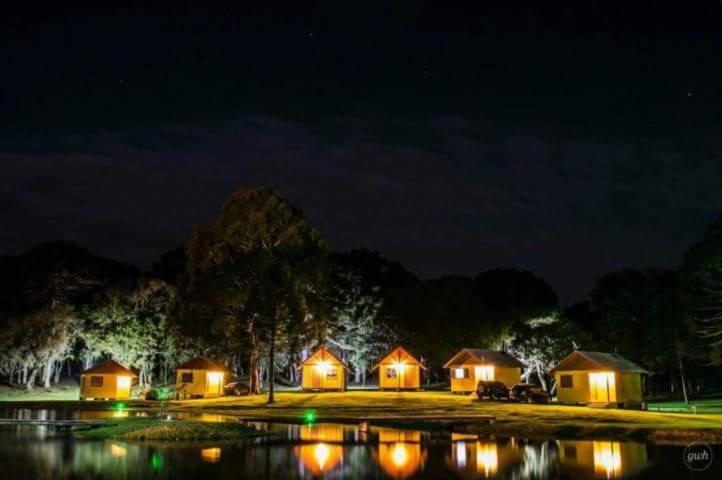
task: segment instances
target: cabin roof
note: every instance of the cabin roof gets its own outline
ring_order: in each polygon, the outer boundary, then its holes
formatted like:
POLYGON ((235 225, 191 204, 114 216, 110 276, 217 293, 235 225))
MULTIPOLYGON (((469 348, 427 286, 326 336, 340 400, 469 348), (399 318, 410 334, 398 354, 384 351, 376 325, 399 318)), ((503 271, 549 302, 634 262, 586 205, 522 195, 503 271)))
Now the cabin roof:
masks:
POLYGON ((226 366, 220 363, 214 361, 206 357, 202 356, 197 356, 177 366, 177 369, 199 370, 220 371, 225 372, 230 370, 226 366))
POLYGON ((411 365, 417 365, 425 370, 426 368, 418 359, 402 346, 397 346, 387 354, 375 365, 370 370, 374 371, 381 365, 385 363, 403 363, 411 365))
POLYGON ((634 363, 616 354, 611 353, 580 351, 576 350, 563 359, 552 369, 547 373, 552 374, 557 371, 603 370, 607 370, 642 373, 647 374, 648 371, 634 363))
POLYGON ((458 366, 471 364, 476 365, 480 365, 489 364, 502 367, 513 367, 524 368, 527 366, 506 352, 483 349, 478 349, 464 348, 459 352, 442 367, 445 368, 453 368, 458 366))
POLYGON ((329 362, 336 363, 342 365, 345 369, 350 371, 350 368, 335 355, 325 347, 321 347, 311 355, 303 362, 299 365, 299 369, 306 365, 313 365, 317 364, 321 362, 329 362))
POLYGON ((137 377, 136 373, 117 362, 113 360, 107 360, 101 363, 82 372, 82 374, 111 374, 128 376, 137 377))

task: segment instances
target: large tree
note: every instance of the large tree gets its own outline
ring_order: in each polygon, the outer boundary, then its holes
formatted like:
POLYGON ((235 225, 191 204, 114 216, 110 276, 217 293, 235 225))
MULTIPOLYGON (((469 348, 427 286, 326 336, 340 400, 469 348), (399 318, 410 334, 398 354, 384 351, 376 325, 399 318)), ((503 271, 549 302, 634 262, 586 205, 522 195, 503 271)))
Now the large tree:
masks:
MULTIPOLYGON (((326 320, 318 298, 323 297, 325 290, 325 245, 317 231, 311 227, 302 212, 290 204, 276 191, 264 187, 238 188, 225 204, 217 221, 211 225, 196 227, 186 251, 188 262, 188 283, 184 291, 178 317, 183 325, 190 323, 209 325, 211 333, 238 337, 239 343, 233 340, 227 343, 247 350, 250 393, 259 394, 261 390, 260 364, 264 347, 268 348, 269 402, 273 402, 276 345, 278 337, 292 332, 294 336, 323 335, 323 329, 313 325, 326 320)), ((297 341, 288 344, 298 346, 297 341)))

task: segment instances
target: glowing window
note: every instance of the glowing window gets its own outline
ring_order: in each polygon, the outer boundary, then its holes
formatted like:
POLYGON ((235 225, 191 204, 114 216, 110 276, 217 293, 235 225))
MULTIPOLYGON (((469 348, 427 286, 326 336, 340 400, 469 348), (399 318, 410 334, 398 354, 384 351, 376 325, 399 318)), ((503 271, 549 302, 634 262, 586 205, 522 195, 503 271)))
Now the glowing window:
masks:
POLYGON ((455 369, 454 370, 454 378, 458 379, 469 378, 469 370, 466 368, 457 368, 455 369))
POLYGON ((475 372, 477 380, 481 380, 488 381, 494 380, 494 366, 475 366, 475 372))
POLYGON ((327 369, 327 379, 332 380, 338 379, 337 378, 338 372, 338 369, 336 368, 331 367, 327 369))

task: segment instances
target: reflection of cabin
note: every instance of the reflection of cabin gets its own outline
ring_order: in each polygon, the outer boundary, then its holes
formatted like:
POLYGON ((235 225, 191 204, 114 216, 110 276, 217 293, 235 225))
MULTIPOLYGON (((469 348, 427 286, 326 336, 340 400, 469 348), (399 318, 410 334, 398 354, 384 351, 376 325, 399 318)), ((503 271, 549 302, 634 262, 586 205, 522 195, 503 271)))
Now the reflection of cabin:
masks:
POLYGON ((176 388, 178 399, 197 398, 210 398, 224 395, 224 387, 229 374, 228 369, 224 366, 209 359, 204 357, 199 356, 189 360, 176 368, 176 388))
POLYGON ((646 445, 637 442, 595 441, 559 440, 559 461, 572 476, 581 478, 588 476, 593 472, 596 478, 619 478, 632 475, 641 471, 647 466, 648 461, 646 445))
POLYGON ((649 373, 637 365, 615 354, 595 352, 574 351, 562 360, 548 373, 555 376, 557 391, 557 398, 560 403, 577 404, 587 404, 595 406, 620 407, 633 408, 641 406, 643 400, 642 383, 642 375, 649 373))
POLYGON ((379 369, 379 379, 378 381, 380 389, 419 389, 421 381, 421 369, 425 367, 407 351, 403 347, 399 346, 394 349, 373 367, 371 371, 379 369))
POLYGON ((302 478, 321 477, 336 468, 343 458, 343 446, 339 444, 332 444, 320 442, 313 444, 303 444, 294 448, 294 453, 300 461, 300 472, 302 478))
POLYGON ((523 363, 505 352, 481 349, 474 349, 464 348, 442 367, 450 369, 451 385, 451 392, 475 392, 479 381, 499 381, 510 387, 520 382, 521 374, 521 369, 525 367, 523 363))
POLYGON ((344 391, 346 388, 346 371, 348 368, 341 360, 324 347, 320 347, 317 351, 301 364, 300 369, 302 369, 302 388, 305 390, 333 390, 344 391))
POLYGON ((80 380, 80 399, 104 399, 115 400, 120 399, 127 400, 131 398, 131 392, 132 380, 138 376, 131 370, 112 360, 108 360, 96 366, 82 372, 80 380))
POLYGON ((397 479, 406 478, 416 473, 423 465, 427 456, 427 452, 422 448, 420 431, 408 431, 385 428, 381 427, 373 429, 378 435, 378 451, 374 453, 374 457, 382 469, 390 476, 397 479))
MULTIPOLYGON (((530 450, 524 447, 520 448, 514 439, 505 440, 501 439, 493 440, 480 439, 477 435, 452 433, 451 456, 447 458, 447 462, 460 477, 477 479, 494 477, 505 478, 515 476, 509 474, 509 468, 514 465, 525 463, 525 457, 530 450)), ((532 458, 537 456, 531 454, 532 458)))

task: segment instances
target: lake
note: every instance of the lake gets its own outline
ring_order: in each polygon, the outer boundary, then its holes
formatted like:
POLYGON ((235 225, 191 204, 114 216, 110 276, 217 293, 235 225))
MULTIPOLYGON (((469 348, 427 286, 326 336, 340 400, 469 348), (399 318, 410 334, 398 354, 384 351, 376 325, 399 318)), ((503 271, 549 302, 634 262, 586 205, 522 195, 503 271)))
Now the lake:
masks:
MULTIPOLYGON (((595 478, 686 479, 722 478, 722 449, 720 445, 713 446, 715 460, 711 468, 701 473, 689 470, 681 460, 685 445, 660 445, 608 440, 527 439, 518 437, 486 438, 475 435, 373 427, 365 433, 353 425, 319 423, 307 425, 255 423, 256 427, 274 432, 273 436, 239 441, 209 442, 127 442, 112 440, 76 439, 71 432, 44 426, 0 426, 0 479, 122 479, 151 478, 176 480, 202 478, 254 479, 359 478, 507 478, 512 479, 547 478, 591 479, 595 478)), ((138 414, 125 411, 66 411, 13 409, 0 411, 0 418, 35 419, 95 419, 138 414)), ((187 417, 205 421, 227 421, 232 417, 205 414, 187 417)))

